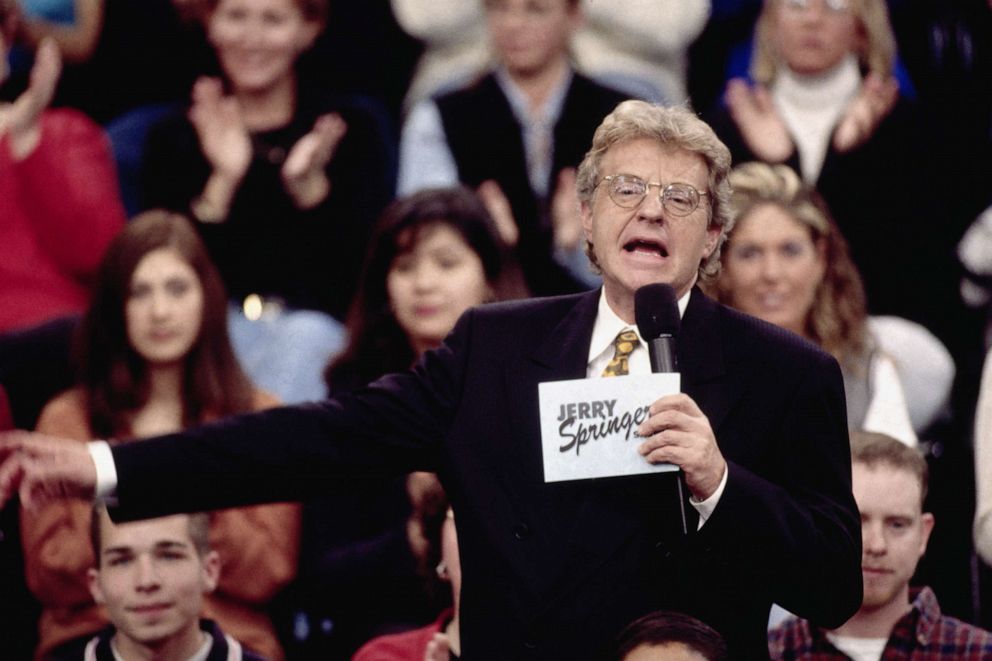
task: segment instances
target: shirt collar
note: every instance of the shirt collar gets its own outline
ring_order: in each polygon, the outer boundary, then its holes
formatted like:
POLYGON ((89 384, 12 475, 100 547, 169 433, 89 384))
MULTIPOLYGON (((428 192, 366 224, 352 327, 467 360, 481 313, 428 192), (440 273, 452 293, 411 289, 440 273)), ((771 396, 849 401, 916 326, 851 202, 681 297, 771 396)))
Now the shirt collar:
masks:
MULTIPOLYGON (((616 337, 621 331, 629 329, 634 330, 643 346, 644 342, 636 325, 627 323, 616 314, 607 302, 604 289, 601 287, 596 319, 594 324, 587 364, 591 362, 613 344, 616 337)), ((684 317, 691 293, 691 288, 688 293, 678 299, 677 304, 680 317, 684 317)))
POLYGON ((573 73, 570 67, 566 69, 566 74, 539 110, 536 117, 531 114, 529 101, 523 91, 513 81, 503 65, 495 68, 494 75, 496 81, 505 95, 518 122, 523 126, 529 126, 539 121, 552 125, 556 123, 561 113, 565 98, 572 81, 573 73))

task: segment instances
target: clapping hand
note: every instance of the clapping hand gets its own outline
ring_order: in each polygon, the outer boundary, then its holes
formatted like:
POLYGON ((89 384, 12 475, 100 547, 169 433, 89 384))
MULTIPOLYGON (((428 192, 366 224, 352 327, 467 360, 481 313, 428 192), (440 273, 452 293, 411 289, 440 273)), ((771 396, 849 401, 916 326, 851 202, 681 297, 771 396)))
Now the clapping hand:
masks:
POLYGON ((868 140, 881 122, 892 110, 898 98, 898 82, 891 76, 885 78, 875 73, 870 73, 865 78, 859 92, 846 108, 833 137, 833 145, 840 152, 850 151, 868 140))
POLYGON ((188 116, 195 129, 204 155, 216 174, 225 178, 236 186, 242 179, 251 163, 252 149, 251 141, 243 120, 237 100, 232 96, 223 94, 221 81, 217 78, 201 77, 194 85, 192 93, 192 104, 188 116))
POLYGON ((425 649, 424 661, 449 661, 450 657, 450 643, 447 635, 439 632, 434 634, 433 638, 428 643, 425 649))
POLYGON ((551 214, 554 243, 557 248, 567 251, 573 250, 579 243, 583 236, 582 220, 580 215, 576 190, 576 170, 572 168, 565 168, 558 174, 557 183, 551 202, 551 214))
POLYGON ((476 191, 493 220, 499 235, 505 245, 512 248, 516 246, 519 239, 519 229, 513 215, 511 204, 499 185, 495 180, 486 180, 480 184, 476 191))
POLYGON ((732 79, 727 86, 725 97, 728 109, 743 138, 751 150, 760 160, 771 163, 779 163, 787 160, 794 150, 794 145, 784 122, 775 108, 769 91, 762 85, 749 86, 743 79, 732 79))
POLYGON ((12 155, 15 160, 22 160, 32 153, 40 140, 41 136, 40 118, 42 113, 51 103, 61 71, 61 56, 57 46, 52 38, 45 38, 37 50, 30 76, 28 88, 20 95, 3 115, 0 133, 5 132, 9 134, 12 155))
POLYGON ((281 169, 281 175, 285 189, 299 209, 310 209, 321 203, 329 195, 331 183, 326 175, 325 169, 347 131, 347 123, 337 113, 329 113, 318 117, 312 130, 297 141, 290 151, 281 169))

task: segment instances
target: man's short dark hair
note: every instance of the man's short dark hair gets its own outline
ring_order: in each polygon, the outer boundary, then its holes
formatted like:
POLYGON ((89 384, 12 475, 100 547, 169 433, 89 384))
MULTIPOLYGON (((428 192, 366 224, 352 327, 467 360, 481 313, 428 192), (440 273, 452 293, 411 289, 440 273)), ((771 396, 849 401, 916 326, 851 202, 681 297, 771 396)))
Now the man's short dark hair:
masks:
MULTIPOLYGON (((199 557, 203 558, 210 551, 209 532, 210 517, 208 513, 201 512, 188 514, 187 528, 194 547, 199 557)), ((90 538, 94 555, 95 566, 98 570, 101 566, 102 546, 102 517, 110 518, 106 508, 102 503, 96 503, 91 512, 90 538)))
POLYGON ((618 636, 617 659, 621 661, 629 654, 641 646, 651 647, 674 643, 680 643, 711 661, 728 661, 729 657, 726 643, 720 634, 711 627, 695 618, 682 613, 666 611, 656 611, 642 617, 629 624, 618 636))

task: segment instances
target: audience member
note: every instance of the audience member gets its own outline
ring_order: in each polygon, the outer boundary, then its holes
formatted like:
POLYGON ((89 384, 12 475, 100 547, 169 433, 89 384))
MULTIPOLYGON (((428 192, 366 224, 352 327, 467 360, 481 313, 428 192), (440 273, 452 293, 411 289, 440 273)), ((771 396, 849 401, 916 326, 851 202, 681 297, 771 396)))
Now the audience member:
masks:
POLYGON ((89 641, 81 658, 86 661, 191 661, 263 661, 261 657, 243 649, 238 641, 223 632, 215 622, 200 618, 204 596, 217 589, 222 565, 219 554, 210 547, 208 514, 186 514, 115 525, 102 506, 92 512, 91 538, 94 566, 88 572, 88 584, 94 600, 106 609, 111 625, 89 641))
POLYGON ((893 73, 896 47, 884 0, 766 0, 756 26, 751 71, 753 86, 738 78, 728 83, 724 106, 714 112, 709 121, 730 149, 735 163, 757 160, 789 165, 824 197, 850 246, 852 259, 862 275, 872 314, 898 315, 923 324, 947 342, 950 334, 947 319, 959 306, 953 301, 957 271, 950 252, 959 234, 932 231, 931 218, 939 216, 940 189, 924 184, 907 193, 906 181, 928 181, 934 169, 926 157, 928 135, 914 106, 900 95, 893 73), (920 268, 919 256, 927 255, 927 268, 920 268))
MULTIPOLYGON (((679 103, 686 101, 686 50, 705 25, 710 9, 708 0, 583 0, 581 6, 585 17, 575 34, 570 50, 579 70, 601 82, 636 97, 658 102, 679 103)), ((491 45, 486 38, 483 3, 446 0, 392 0, 393 12, 402 28, 425 43, 426 47, 407 95, 407 106, 412 107, 423 100, 464 85, 489 67, 492 59, 491 45)))
POLYGON ((847 622, 835 630, 825 630, 806 620, 791 618, 770 632, 769 646, 772 659, 877 661, 884 658, 969 659, 992 659, 992 634, 941 613, 936 597, 929 587, 910 588, 910 581, 925 550, 935 523, 933 515, 924 511, 928 482, 928 469, 925 459, 918 451, 882 434, 855 431, 852 435, 853 490, 861 515, 862 526, 864 597, 861 609, 847 622))
POLYGON ((711 1, 707 0, 584 0, 582 5, 586 20, 575 35, 573 51, 577 68, 598 81, 621 90, 633 97, 666 104, 683 104, 688 101, 687 82, 687 54, 689 47, 702 32, 709 18, 711 1))
POLYGON ((909 417, 897 367, 868 327, 864 292, 857 270, 849 258, 847 245, 818 195, 787 166, 748 162, 735 168, 730 176, 733 189, 732 206, 736 221, 722 255, 722 268, 716 287, 718 299, 743 311, 798 334, 823 347, 839 361, 843 373, 849 427, 884 432, 912 446, 918 441, 909 417))
MULTIPOLYGON (((82 442, 96 436, 123 443, 158 433, 173 431, 226 415, 275 405, 275 399, 255 389, 239 369, 228 342, 224 316, 224 292, 219 278, 194 230, 185 219, 163 211, 152 211, 135 218, 112 243, 101 267, 93 302, 81 326, 79 338, 80 385, 54 399, 44 408, 36 429, 82 442)), ((268 600, 295 575, 299 530, 299 506, 282 504, 219 511, 211 516, 212 543, 222 557, 219 589, 208 597, 206 613, 250 648, 276 660, 282 656, 265 609, 268 600)), ((86 536, 91 513, 87 502, 61 501, 35 511, 22 510, 22 534, 28 584, 44 608, 39 624, 38 657, 78 652, 80 635, 89 635, 106 624, 105 616, 92 600, 86 585, 86 571, 94 563, 86 536)))
POLYGON ((704 623, 686 614, 667 611, 657 611, 637 619, 625 628, 618 636, 618 661, 727 661, 729 657, 726 644, 719 633, 704 623))
POLYGON ((290 402, 318 398, 324 393, 319 370, 344 342, 342 326, 330 315, 342 317, 353 295, 372 222, 391 195, 388 151, 376 121, 357 101, 329 94, 317 82, 296 75, 298 57, 312 45, 326 21, 327 0, 211 0, 208 4, 207 33, 219 59, 224 79, 202 78, 194 85, 188 117, 175 117, 152 130, 146 156, 146 203, 191 213, 233 299, 228 316, 235 350, 253 380, 290 402))
MULTIPOLYGON (((61 70, 59 50, 49 39, 40 45, 27 89, 11 103, 0 103, 0 290, 0 332, 31 326, 57 317, 82 312, 88 301, 91 281, 108 243, 124 224, 124 211, 118 196, 116 179, 105 136, 97 126, 72 109, 48 110, 61 70)), ((15 0, 0 0, 0 85, 7 79, 6 56, 16 29, 15 0)))
POLYGON ((528 287, 539 296, 583 289, 590 276, 582 251, 580 222, 576 208, 575 168, 581 160, 597 125, 624 97, 620 93, 601 86, 572 70, 568 53, 570 39, 582 19, 578 0, 485 0, 485 11, 489 33, 497 54, 497 68, 469 86, 418 104, 411 112, 403 132, 400 149, 399 192, 406 194, 428 187, 463 183, 477 189, 498 223, 505 242, 514 246, 528 287), (486 117, 485 130, 479 130, 479 117, 486 117))
MULTIPOLYGON (((338 395, 359 389, 387 373, 409 369, 422 352, 438 346, 466 309, 484 302, 511 296, 502 246, 493 223, 479 199, 466 188, 425 190, 394 202, 381 217, 374 234, 358 294, 349 313, 349 346, 329 367, 326 374, 330 394, 338 395)), ((403 477, 384 482, 353 481, 344 492, 305 504, 298 593, 312 633, 302 644, 306 656, 348 656, 367 640, 387 629, 420 624, 437 613, 432 600, 425 595, 407 539, 406 524, 410 508, 403 477), (329 632, 319 623, 332 621, 329 632)))
POLYGON ((417 559, 417 564, 431 594, 450 591, 444 600, 451 605, 444 609, 434 622, 416 630, 377 637, 365 645, 353 656, 353 661, 446 661, 450 658, 458 659, 461 651, 458 620, 461 579, 461 570, 454 516, 445 493, 433 473, 415 473, 410 476, 408 485, 413 508, 408 525, 409 542, 417 559))
POLYGON ((974 523, 974 544, 980 558, 987 564, 992 565, 992 360, 988 359, 992 353, 986 356, 982 374, 975 419, 974 436, 975 469, 976 481, 976 509, 974 523))

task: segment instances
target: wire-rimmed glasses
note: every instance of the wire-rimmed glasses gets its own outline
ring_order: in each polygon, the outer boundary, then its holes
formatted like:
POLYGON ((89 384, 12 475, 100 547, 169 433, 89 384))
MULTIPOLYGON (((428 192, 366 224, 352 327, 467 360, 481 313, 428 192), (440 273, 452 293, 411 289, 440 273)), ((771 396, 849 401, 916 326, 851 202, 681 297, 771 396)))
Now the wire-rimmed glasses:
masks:
POLYGON ((674 216, 681 217, 688 216, 698 208, 701 196, 709 193, 698 191, 694 186, 684 183, 677 183, 665 184, 653 182, 647 182, 637 176, 622 174, 604 176, 599 183, 606 182, 609 196, 614 203, 623 208, 631 209, 640 205, 651 187, 658 187, 662 206, 666 211, 674 216))

